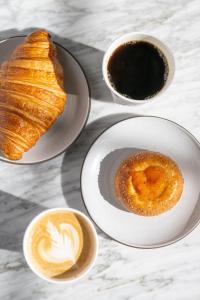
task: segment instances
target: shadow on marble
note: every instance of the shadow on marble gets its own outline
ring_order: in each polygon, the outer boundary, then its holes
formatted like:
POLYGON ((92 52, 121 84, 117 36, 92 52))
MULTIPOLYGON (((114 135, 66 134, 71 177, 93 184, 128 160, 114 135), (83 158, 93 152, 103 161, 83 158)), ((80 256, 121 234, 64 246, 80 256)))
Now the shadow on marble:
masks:
MULTIPOLYGON (((104 52, 98 49, 92 47, 64 37, 59 36, 50 31, 51 34, 54 41, 57 42, 67 49, 76 57, 83 68, 89 83, 91 93, 91 97, 95 100, 106 102, 113 102, 112 96, 103 79, 102 70, 102 63, 104 52)), ((26 35, 31 32, 39 28, 27 28, 23 30, 11 29, 0 32, 0 40, 13 36, 26 35)), ((72 92, 68 91, 70 93, 72 92)))
POLYGON ((124 160, 129 156, 145 150, 146 149, 140 149, 131 147, 129 148, 123 148, 115 150, 106 155, 104 159, 101 161, 99 174, 98 181, 99 190, 103 198, 111 205, 121 210, 127 211, 122 205, 119 201, 116 200, 115 192, 114 187, 114 183, 115 175, 119 166, 119 163, 124 160))
POLYGON ((2 191, 0 191, 0 249, 5 249, 13 251, 22 252, 22 245, 23 237, 25 230, 30 222, 37 214, 46 209, 46 207, 18 197, 2 191))
MULTIPOLYGON (((82 200, 81 192, 80 187, 80 175, 83 162, 87 152, 94 141, 104 130, 117 122, 132 116, 136 116, 136 115, 125 113, 121 114, 115 114, 103 117, 95 121, 88 125, 81 135, 79 139, 73 144, 65 154, 63 160, 61 170, 61 182, 63 194, 66 200, 68 206, 72 208, 77 209, 87 214, 87 212, 82 200)), ((90 185, 88 181, 88 189, 90 185)), ((98 234, 102 231, 98 230, 98 234)))

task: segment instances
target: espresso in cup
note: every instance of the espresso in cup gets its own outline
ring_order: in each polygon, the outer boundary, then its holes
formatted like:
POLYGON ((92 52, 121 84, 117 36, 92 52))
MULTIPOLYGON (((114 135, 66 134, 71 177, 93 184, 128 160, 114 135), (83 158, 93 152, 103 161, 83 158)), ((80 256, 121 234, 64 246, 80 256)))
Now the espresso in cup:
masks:
POLYGON ((111 92, 114 102, 123 105, 130 105, 148 103, 157 98, 168 88, 172 81, 174 76, 175 66, 173 55, 169 48, 162 41, 157 38, 145 33, 135 32, 123 35, 114 41, 107 50, 104 56, 102 66, 103 76, 106 83, 111 92))
POLYGON ((121 94, 132 99, 141 100, 148 99, 157 94, 164 86, 167 79, 168 73, 168 67, 167 60, 161 50, 149 42, 141 41, 136 42, 129 42, 122 45, 116 49, 110 58, 108 64, 108 68, 109 78, 114 88, 121 94))
POLYGON ((96 256, 97 248, 97 239, 95 230, 88 218, 81 213, 73 210, 63 209, 54 209, 52 210, 48 210, 36 217, 29 226, 25 234, 24 241, 24 253, 27 261, 31 269, 39 276, 49 281, 62 282, 71 281, 80 277, 91 267, 96 256))

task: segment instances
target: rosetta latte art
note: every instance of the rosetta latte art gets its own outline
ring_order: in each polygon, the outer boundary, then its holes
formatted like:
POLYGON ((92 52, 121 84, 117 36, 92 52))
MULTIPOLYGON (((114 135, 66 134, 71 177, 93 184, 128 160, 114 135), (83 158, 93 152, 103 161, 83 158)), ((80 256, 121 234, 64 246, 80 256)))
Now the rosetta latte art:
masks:
POLYGON ((66 261, 71 261, 75 263, 76 258, 79 248, 80 241, 79 240, 79 236, 76 229, 70 224, 64 223, 60 224, 58 230, 56 227, 52 222, 48 222, 47 225, 47 231, 49 235, 46 239, 50 239, 50 247, 45 247, 45 238, 41 239, 41 240, 38 246, 38 252, 42 258, 48 262, 53 263, 63 263, 66 261))
POLYGON ((78 261, 81 255, 83 248, 83 233, 81 225, 78 219, 74 213, 70 212, 57 211, 55 212, 50 212, 39 219, 33 227, 30 237, 30 250, 31 256, 35 266, 47 277, 52 277, 60 275, 71 269, 76 265, 76 268, 78 268, 78 261))

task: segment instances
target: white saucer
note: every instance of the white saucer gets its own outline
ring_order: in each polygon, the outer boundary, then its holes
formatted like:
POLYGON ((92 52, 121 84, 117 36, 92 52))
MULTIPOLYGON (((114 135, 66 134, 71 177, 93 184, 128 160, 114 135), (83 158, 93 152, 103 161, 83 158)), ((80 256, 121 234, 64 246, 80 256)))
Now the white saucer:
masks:
MULTIPOLYGON (((80 65, 70 52, 60 45, 56 43, 57 46, 58 58, 64 69, 65 89, 68 94, 68 101, 64 112, 56 121, 52 127, 46 132, 36 144, 35 146, 25 153, 22 159, 15 162, 7 159, 0 155, 0 160, 17 164, 29 164, 40 163, 51 159, 65 151, 76 139, 78 137, 87 121, 90 109, 90 95, 88 83, 84 73, 80 65)), ((4 61, 8 59, 12 52, 16 47, 19 44, 24 40, 24 37, 13 37, 8 39, 7 39, 0 42, 0 64, 4 61)))
POLYGON ((185 236, 194 229, 200 221, 200 203, 199 199, 200 187, 199 181, 200 175, 200 145, 196 139, 187 131, 184 128, 173 122, 165 119, 154 117, 134 117, 122 121, 112 126, 102 133, 96 140, 91 147, 86 157, 82 168, 81 181, 82 196, 86 207, 91 217, 98 226, 108 235, 119 242, 133 247, 146 248, 152 248, 165 246, 177 241, 185 236), (184 188, 182 196, 177 205, 169 211, 158 216, 150 217, 141 216, 128 212, 116 201, 114 193, 113 184, 114 175, 120 162, 130 154, 135 153, 142 150, 146 150, 157 151, 170 157, 177 163, 181 170, 184 178, 184 188))

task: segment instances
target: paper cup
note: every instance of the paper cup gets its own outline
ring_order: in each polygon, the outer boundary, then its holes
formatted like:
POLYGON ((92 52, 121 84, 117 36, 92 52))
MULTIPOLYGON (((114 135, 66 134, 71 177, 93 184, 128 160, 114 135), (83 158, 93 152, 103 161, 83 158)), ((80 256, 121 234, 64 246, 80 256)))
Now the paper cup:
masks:
POLYGON ((38 215, 31 221, 26 230, 24 235, 23 244, 23 248, 24 256, 28 265, 33 272, 39 277, 49 282, 58 284, 63 283, 65 284, 75 282, 86 276, 90 270, 91 270, 95 263, 97 257, 98 249, 98 239, 96 231, 94 226, 88 217, 84 214, 77 210, 69 208, 53 208, 55 209, 50 209, 46 210, 38 215), (81 274, 76 274, 75 276, 64 278, 48 278, 43 275, 38 269, 36 265, 32 262, 31 256, 28 249, 28 243, 30 243, 30 233, 33 227, 37 222, 39 219, 51 212, 56 212, 58 211, 63 211, 72 212, 79 218, 84 222, 84 226, 86 226, 90 235, 90 239, 92 240, 93 245, 92 249, 92 253, 89 258, 87 264, 84 269, 79 273, 81 274))
POLYGON ((159 39, 148 34, 138 32, 129 33, 124 35, 113 42, 105 53, 102 66, 103 76, 106 83, 111 92, 114 102, 121 104, 127 105, 140 104, 149 103, 160 96, 167 89, 171 83, 173 79, 175 70, 175 62, 172 53, 168 47, 159 39), (162 89, 154 95, 148 99, 140 100, 132 99, 125 96, 119 93, 113 86, 109 78, 108 68, 108 63, 110 58, 116 49, 128 42, 135 42, 138 41, 143 41, 151 43, 163 53, 167 61, 168 67, 168 75, 165 83, 162 89))

